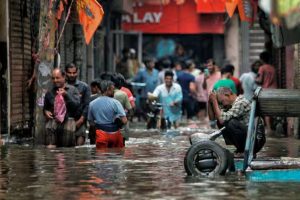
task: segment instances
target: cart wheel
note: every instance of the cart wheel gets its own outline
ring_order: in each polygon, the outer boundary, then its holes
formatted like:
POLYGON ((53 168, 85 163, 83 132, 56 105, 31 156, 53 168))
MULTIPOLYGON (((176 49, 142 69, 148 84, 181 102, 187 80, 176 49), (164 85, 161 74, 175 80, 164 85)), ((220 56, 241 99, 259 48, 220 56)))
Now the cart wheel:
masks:
POLYGON ((189 175, 198 176, 196 175, 207 176, 224 175, 228 167, 228 154, 225 149, 215 142, 208 140, 204 140, 206 141, 201 141, 194 144, 190 147, 185 156, 184 162, 184 166, 187 173, 189 175))

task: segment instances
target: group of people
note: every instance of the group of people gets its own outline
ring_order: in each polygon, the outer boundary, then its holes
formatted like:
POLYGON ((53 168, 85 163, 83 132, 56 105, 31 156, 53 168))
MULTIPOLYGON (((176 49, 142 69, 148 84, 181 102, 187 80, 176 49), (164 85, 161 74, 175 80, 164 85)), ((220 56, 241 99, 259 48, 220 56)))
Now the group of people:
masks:
MULTIPOLYGON (((260 60, 254 62, 251 66, 251 72, 245 73, 240 77, 243 95, 238 95, 239 91, 234 86, 236 85, 234 81, 229 79, 227 75, 225 79, 221 79, 215 83, 214 88, 209 95, 208 113, 211 120, 217 119, 219 128, 225 126, 225 130, 222 131, 226 144, 233 144, 236 148, 235 154, 242 155, 244 151, 246 140, 251 107, 251 102, 255 90, 259 85, 263 88, 270 88, 275 89, 277 86, 276 72, 274 67, 270 63, 270 56, 268 52, 262 52, 260 55, 260 60)), ((254 154, 256 154, 263 146, 265 142, 265 138, 264 129, 256 128, 260 133, 259 137, 255 138, 254 154)), ((265 118, 266 131, 270 134, 271 128, 270 116, 265 118)), ((224 75, 224 69, 222 69, 222 78, 224 75)), ((258 127, 264 126, 262 123, 258 127)))
POLYGON ((60 68, 55 68, 52 72, 52 77, 53 87, 45 93, 43 113, 46 119, 46 145, 50 148, 58 146, 67 146, 84 145, 86 138, 87 123, 89 126, 89 138, 91 144, 96 144, 97 148, 116 147, 125 147, 125 136, 126 128, 124 128, 124 134, 121 134, 121 130, 127 122, 127 116, 131 111, 134 106, 134 101, 132 93, 127 88, 122 87, 125 80, 121 74, 111 74, 105 73, 101 75, 101 81, 96 80, 91 82, 90 86, 82 81, 78 80, 79 68, 70 62, 64 69, 60 68), (68 134, 72 135, 70 138, 68 134))
MULTIPOLYGON (((266 52, 260 53, 260 59, 251 65, 251 72, 243 74, 239 79, 234 76, 234 65, 228 64, 220 69, 212 59, 208 59, 203 70, 198 69, 194 61, 189 59, 184 61, 178 60, 173 63, 166 61, 159 63, 163 66, 161 71, 157 71, 155 60, 147 57, 144 61, 145 67, 139 68, 131 81, 145 84, 137 94, 133 94, 126 86, 126 81, 123 75, 119 73, 102 73, 99 81, 95 80, 89 85, 77 79, 79 69, 72 63, 66 66, 64 70, 60 68, 55 68, 52 73, 53 88, 46 93, 44 104, 44 113, 47 120, 46 126, 47 132, 47 146, 62 145, 62 132, 67 131, 74 132, 74 145, 83 145, 86 138, 87 121, 89 125, 89 136, 91 143, 100 148, 125 146, 125 136, 129 126, 123 126, 128 123, 127 116, 133 116, 133 109, 145 114, 147 110, 147 102, 155 99, 162 104, 163 116, 174 128, 178 128, 178 123, 185 115, 188 120, 196 116, 201 120, 207 120, 208 116, 212 127, 227 127, 223 133, 226 143, 235 145, 238 153, 243 152, 249 120, 250 104, 255 89, 259 85, 265 88, 276 88, 276 75, 274 67, 270 64, 270 55, 266 52), (139 101, 137 106, 134 96, 139 95, 139 101), (57 116, 63 116, 63 120, 59 121, 57 116)), ((269 119, 265 118, 267 130, 271 130, 269 119)))
MULTIPOLYGON (((225 139, 228 144, 234 144, 237 148, 237 153, 243 152, 245 144, 251 106, 251 102, 255 89, 259 86, 266 88, 277 88, 276 70, 270 63, 270 54, 267 52, 261 52, 259 60, 255 61, 251 66, 251 72, 242 74, 240 78, 234 77, 234 65, 228 64, 221 68, 216 65, 213 59, 208 59, 205 65, 207 67, 203 70, 197 69, 195 64, 191 59, 184 62, 175 62, 172 66, 169 62, 163 63, 163 70, 159 71, 155 68, 155 63, 153 59, 146 60, 145 64, 145 68, 139 71, 133 80, 137 82, 142 82, 147 84, 141 94, 141 102, 145 102, 150 99, 156 98, 163 106, 163 115, 176 129, 178 122, 183 118, 182 113, 187 119, 191 119, 196 115, 201 120, 207 120, 208 115, 211 127, 215 128, 216 126, 220 127, 225 126, 226 128, 223 134, 225 139)), ((266 131, 270 133, 271 129, 270 117, 265 117, 265 123, 266 131)), ((257 145, 256 152, 262 147, 257 145)), ((145 110, 143 106, 144 103, 141 103, 142 110, 145 110)))

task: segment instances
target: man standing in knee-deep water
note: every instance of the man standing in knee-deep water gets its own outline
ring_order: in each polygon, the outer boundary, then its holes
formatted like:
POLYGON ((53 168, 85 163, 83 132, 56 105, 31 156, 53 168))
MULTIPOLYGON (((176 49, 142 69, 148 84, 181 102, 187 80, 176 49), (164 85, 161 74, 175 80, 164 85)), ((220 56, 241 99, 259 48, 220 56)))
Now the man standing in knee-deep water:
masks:
POLYGON ((147 97, 151 100, 154 99, 158 99, 161 104, 162 102, 164 118, 167 120, 168 124, 168 128, 171 128, 172 124, 176 129, 178 126, 178 122, 180 119, 182 115, 181 111, 182 95, 182 90, 180 85, 176 83, 173 82, 173 79, 174 75, 172 71, 166 71, 164 74, 164 83, 156 87, 152 95, 150 92, 147 97))
MULTIPOLYGON (((251 106, 251 102, 242 95, 237 96, 230 88, 224 87, 220 87, 214 94, 214 92, 209 95, 209 104, 208 111, 210 119, 217 119, 219 126, 225 126, 225 130, 222 131, 222 134, 225 140, 226 144, 233 144, 237 148, 235 152, 238 155, 244 152, 247 135, 251 106)), ((257 137, 255 143, 254 153, 257 153, 263 146, 265 142, 264 134, 262 138, 257 137)))
MULTIPOLYGON (((271 56, 267 51, 263 51, 265 52, 260 53, 260 59, 263 63, 259 68, 258 73, 256 79, 256 83, 265 89, 275 89, 279 86, 277 86, 277 81, 276 70, 274 66, 272 65, 271 64, 271 56)), ((273 132, 272 127, 272 117, 270 116, 265 116, 266 129, 267 133, 267 134, 272 135, 273 132)))
POLYGON ((66 65, 65 69, 66 73, 66 79, 68 84, 72 85, 78 89, 80 96, 80 105, 76 111, 75 119, 76 127, 75 138, 76 136, 76 145, 83 145, 85 141, 86 133, 86 123, 88 108, 88 104, 89 106, 91 92, 89 87, 85 82, 78 80, 78 67, 74 65, 76 64, 71 63, 67 65, 66 65))
POLYGON ((125 146, 124 142, 123 137, 120 131, 120 128, 127 123, 126 113, 124 109, 119 101, 113 98, 114 94, 114 84, 112 81, 102 80, 100 85, 101 91, 103 96, 98 97, 98 98, 91 102, 89 107, 88 114, 88 121, 96 127, 96 148, 108 148, 117 147, 121 148, 125 146))
MULTIPOLYGON (((52 72, 52 76, 53 88, 46 93, 44 101, 44 107, 43 109, 46 120, 46 144, 49 148, 54 147, 58 144, 60 146, 61 140, 64 134, 64 127, 68 118, 74 118, 75 112, 80 104, 80 99, 78 90, 74 87, 66 83, 65 78, 65 72, 59 68, 55 68, 52 72), (64 107, 64 103, 66 109, 64 113, 59 112, 54 108, 59 106, 60 108, 64 107), (57 106, 56 97, 60 94, 63 98, 57 106)), ((57 109, 61 111, 64 109, 57 109)))

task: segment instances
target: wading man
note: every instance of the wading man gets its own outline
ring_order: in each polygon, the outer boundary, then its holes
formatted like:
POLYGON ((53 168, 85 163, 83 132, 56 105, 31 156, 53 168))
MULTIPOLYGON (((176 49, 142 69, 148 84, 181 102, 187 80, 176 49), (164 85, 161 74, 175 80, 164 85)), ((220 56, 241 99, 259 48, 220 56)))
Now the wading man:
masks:
POLYGON ((75 132, 76 140, 76 145, 83 145, 85 141, 86 133, 86 123, 88 108, 88 104, 89 106, 91 92, 89 87, 85 82, 78 80, 78 67, 74 65, 76 64, 70 63, 65 67, 66 75, 66 79, 68 84, 72 85, 78 89, 80 96, 80 105, 76 111, 75 117, 76 127, 76 134, 75 132))
POLYGON ((46 144, 49 148, 63 145, 65 144, 61 144, 62 137, 67 133, 64 133, 64 129, 66 129, 65 125, 69 118, 75 118, 75 113, 80 104, 80 99, 78 90, 74 87, 66 83, 65 78, 65 73, 61 68, 57 68, 53 70, 52 75, 53 88, 46 93, 44 101, 44 107, 43 109, 46 120, 46 144), (60 100, 56 100, 61 96, 60 100))
POLYGON ((151 99, 158 98, 160 103, 162 103, 163 109, 164 118, 168 121, 168 129, 169 127, 170 129, 172 124, 176 129, 178 126, 177 122, 181 119, 182 114, 181 109, 182 100, 183 96, 181 87, 178 83, 173 83, 173 79, 174 75, 172 71, 166 71, 164 75, 165 76, 164 81, 166 83, 160 84, 162 85, 157 86, 152 95, 150 92, 148 98, 151 99))
POLYGON ((88 113, 88 118, 89 122, 95 126, 96 130, 96 148, 109 148, 116 147, 121 148, 125 146, 124 142, 123 137, 120 131, 120 128, 127 123, 126 113, 124 109, 119 101, 113 98, 114 92, 114 84, 112 81, 104 80, 100 84, 102 95, 90 103, 88 113))

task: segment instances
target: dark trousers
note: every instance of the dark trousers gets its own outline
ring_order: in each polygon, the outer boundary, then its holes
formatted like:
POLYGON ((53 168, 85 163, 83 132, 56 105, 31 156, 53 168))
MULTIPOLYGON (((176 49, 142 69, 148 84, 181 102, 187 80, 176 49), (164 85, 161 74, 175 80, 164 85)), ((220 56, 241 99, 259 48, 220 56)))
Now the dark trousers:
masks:
POLYGON ((226 129, 222 131, 225 142, 228 146, 228 144, 232 144, 237 148, 236 152, 244 152, 247 135, 247 129, 249 128, 237 120, 236 119, 232 119, 227 122, 224 123, 226 129))
MULTIPOLYGON (((232 144, 237 148, 236 152, 241 153, 239 152, 244 152, 247 135, 247 133, 248 127, 243 124, 237 120, 236 119, 232 119, 230 120, 224 124, 226 128, 226 129, 222 131, 222 132, 225 142, 227 145, 232 144)), ((261 150, 264 145, 266 141, 264 130, 261 130, 261 128, 258 128, 256 138, 255 137, 254 153, 256 153, 261 150)))
POLYGON ((140 118, 141 118, 146 121, 147 121, 147 112, 149 112, 149 109, 147 103, 147 98, 141 97, 140 96, 139 106, 136 108, 135 113, 136 111, 136 115, 138 118, 140 122, 140 118))
POLYGON ((187 119, 193 119, 191 118, 195 115, 194 106, 195 100, 191 98, 189 99, 183 99, 182 104, 182 110, 183 114, 186 114, 187 115, 187 119))

